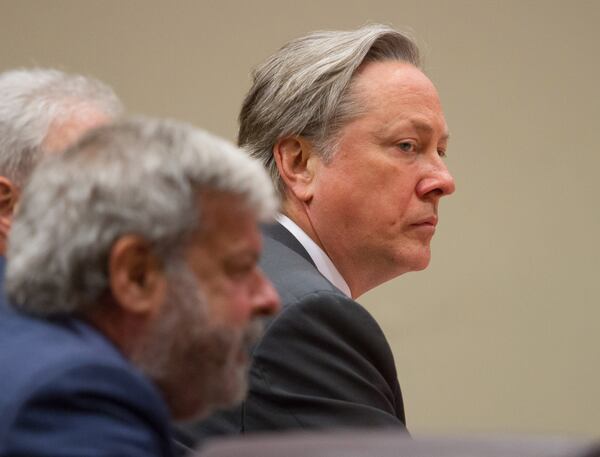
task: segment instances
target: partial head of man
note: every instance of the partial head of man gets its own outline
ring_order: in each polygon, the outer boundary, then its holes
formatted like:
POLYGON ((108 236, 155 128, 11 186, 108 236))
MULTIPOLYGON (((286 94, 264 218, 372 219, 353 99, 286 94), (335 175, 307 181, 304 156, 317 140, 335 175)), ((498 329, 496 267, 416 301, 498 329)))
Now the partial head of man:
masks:
POLYGON ((121 103, 110 87, 97 80, 79 75, 68 74, 52 69, 25 69, 8 71, 0 74, 0 254, 4 254, 13 212, 23 186, 36 163, 44 156, 60 152, 75 141, 89 129, 109 122, 117 118, 123 111, 121 103))
MULTIPOLYGON (((57 333, 71 333, 69 321, 88 329, 77 334, 97 333, 109 341, 158 388, 175 420, 207 415, 214 408, 238 403, 245 395, 248 348, 260 334, 259 317, 274 313, 279 305, 277 294, 257 266, 262 241, 256 223, 272 218, 278 203, 271 184, 263 168, 229 143, 186 125, 165 121, 134 119, 95 129, 63 154, 45 159, 34 171, 24 191, 9 242, 6 287, 10 300, 21 313, 55 328, 57 333)), ((21 336, 24 346, 38 344, 21 336)))
POLYGON ((316 32, 288 43, 254 71, 254 83, 245 100, 240 115, 239 143, 266 166, 283 199, 283 212, 321 248, 334 264, 355 297, 400 274, 425 268, 430 260, 430 243, 436 229, 440 198, 454 192, 454 181, 444 162, 448 146, 449 132, 436 89, 420 68, 419 49, 408 36, 384 25, 372 25, 355 30, 316 32))

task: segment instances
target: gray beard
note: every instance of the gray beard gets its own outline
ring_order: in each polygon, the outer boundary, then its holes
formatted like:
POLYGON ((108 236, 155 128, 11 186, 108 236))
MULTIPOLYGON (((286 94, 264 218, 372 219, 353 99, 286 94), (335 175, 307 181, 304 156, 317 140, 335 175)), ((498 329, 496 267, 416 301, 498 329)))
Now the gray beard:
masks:
POLYGON ((161 391, 173 417, 179 420, 188 420, 201 418, 211 413, 214 409, 232 406, 242 401, 247 392, 248 351, 262 333, 262 324, 258 321, 253 322, 245 331, 211 323, 208 305, 193 273, 180 261, 176 261, 174 266, 168 268, 169 290, 161 311, 131 355, 131 360, 161 391))

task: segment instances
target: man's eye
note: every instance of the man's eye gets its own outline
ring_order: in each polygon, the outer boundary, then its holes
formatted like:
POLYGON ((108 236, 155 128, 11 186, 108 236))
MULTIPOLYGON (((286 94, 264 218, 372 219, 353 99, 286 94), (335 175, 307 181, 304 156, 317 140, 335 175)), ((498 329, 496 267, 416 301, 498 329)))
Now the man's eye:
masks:
POLYGON ((444 158, 448 155, 447 154, 445 149, 438 149, 438 151, 437 151, 439 156, 443 158, 444 158))
POLYGON ((416 144, 412 142, 401 142, 396 146, 400 149, 405 152, 411 153, 416 151, 416 144))

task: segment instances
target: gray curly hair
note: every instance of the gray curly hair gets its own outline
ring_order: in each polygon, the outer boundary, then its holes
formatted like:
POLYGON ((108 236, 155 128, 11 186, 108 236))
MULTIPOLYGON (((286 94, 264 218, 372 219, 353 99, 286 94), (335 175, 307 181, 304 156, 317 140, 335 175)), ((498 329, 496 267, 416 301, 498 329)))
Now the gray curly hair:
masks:
POLYGON ((11 302, 20 309, 33 314, 44 315, 85 312, 97 305, 98 299, 108 288, 108 260, 111 248, 117 239, 127 234, 138 234, 149 243, 159 257, 168 263, 171 256, 180 254, 189 233, 202 225, 197 207, 199 190, 215 190, 239 195, 261 220, 270 219, 275 215, 277 200, 267 174, 259 164, 228 142, 185 124, 168 121, 137 118, 120 122, 91 131, 64 154, 47 157, 34 170, 25 188, 9 240, 6 289, 11 302))

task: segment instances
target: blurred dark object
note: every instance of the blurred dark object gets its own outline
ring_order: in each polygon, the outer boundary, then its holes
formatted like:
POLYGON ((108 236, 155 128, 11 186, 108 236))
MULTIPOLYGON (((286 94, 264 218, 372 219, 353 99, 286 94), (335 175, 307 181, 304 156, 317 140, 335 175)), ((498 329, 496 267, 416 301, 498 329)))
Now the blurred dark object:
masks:
POLYGON ((412 437, 398 432, 384 431, 349 430, 338 432, 302 432, 271 434, 255 434, 245 437, 211 441, 200 451, 194 455, 198 457, 440 457, 600 457, 600 441, 568 438, 517 436, 512 435, 489 437, 412 437))

